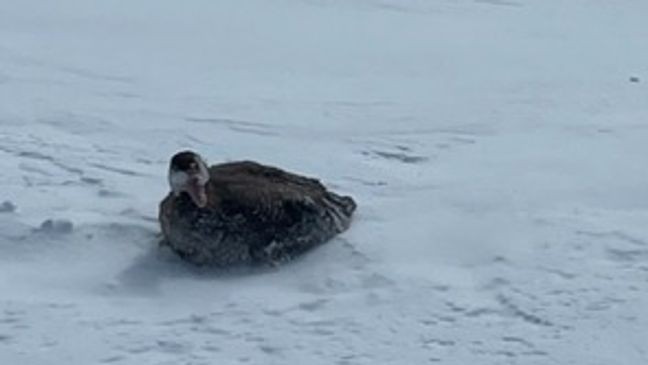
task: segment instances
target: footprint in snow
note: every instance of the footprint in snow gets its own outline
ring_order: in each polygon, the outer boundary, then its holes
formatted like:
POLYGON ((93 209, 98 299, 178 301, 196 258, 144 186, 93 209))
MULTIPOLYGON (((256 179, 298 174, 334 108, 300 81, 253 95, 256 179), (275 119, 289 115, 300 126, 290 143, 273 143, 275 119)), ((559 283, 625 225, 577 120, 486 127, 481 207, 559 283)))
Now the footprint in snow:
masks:
POLYGON ((0 334, 0 345, 3 344, 10 342, 13 338, 12 336, 5 334, 0 334))
POLYGON ((383 159, 396 161, 407 164, 416 164, 425 162, 429 160, 429 158, 425 156, 416 155, 400 151, 370 150, 365 150, 360 153, 365 156, 374 157, 383 159))

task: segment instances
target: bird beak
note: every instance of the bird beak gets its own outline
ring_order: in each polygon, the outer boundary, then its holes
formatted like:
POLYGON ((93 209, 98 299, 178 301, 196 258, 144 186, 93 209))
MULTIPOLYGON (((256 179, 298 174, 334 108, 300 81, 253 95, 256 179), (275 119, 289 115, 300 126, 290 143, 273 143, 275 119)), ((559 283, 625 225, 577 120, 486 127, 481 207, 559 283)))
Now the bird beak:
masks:
POLYGON ((186 190, 192 200, 198 208, 203 208, 207 206, 207 202, 208 202, 205 185, 200 183, 199 179, 193 178, 188 182, 186 190))

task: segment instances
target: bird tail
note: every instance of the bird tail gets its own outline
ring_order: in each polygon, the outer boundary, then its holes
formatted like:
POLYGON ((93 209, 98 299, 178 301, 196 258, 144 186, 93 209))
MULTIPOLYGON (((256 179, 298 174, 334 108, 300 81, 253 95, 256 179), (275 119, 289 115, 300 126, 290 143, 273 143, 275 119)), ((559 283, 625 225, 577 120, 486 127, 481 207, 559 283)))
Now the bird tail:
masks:
POLYGON ((350 225, 352 216, 357 207, 356 203, 350 196, 340 196, 330 192, 324 199, 324 204, 326 208, 325 214, 328 216, 333 223, 337 232, 344 232, 350 225))

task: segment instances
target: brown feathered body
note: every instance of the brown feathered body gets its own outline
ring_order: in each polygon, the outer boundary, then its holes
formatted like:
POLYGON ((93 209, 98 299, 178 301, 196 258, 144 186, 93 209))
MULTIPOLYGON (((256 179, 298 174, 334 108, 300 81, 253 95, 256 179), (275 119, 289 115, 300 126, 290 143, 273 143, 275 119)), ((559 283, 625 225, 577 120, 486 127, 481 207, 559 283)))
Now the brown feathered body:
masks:
POLYGON ((206 186, 208 202, 204 208, 198 208, 186 194, 177 195, 170 193, 160 204, 160 221, 164 238, 164 243, 183 258, 195 264, 223 267, 240 264, 259 263, 275 264, 289 260, 310 249, 329 240, 349 227, 356 204, 352 198, 338 195, 327 190, 318 180, 301 176, 273 167, 249 161, 217 164, 209 168, 210 179, 206 186))

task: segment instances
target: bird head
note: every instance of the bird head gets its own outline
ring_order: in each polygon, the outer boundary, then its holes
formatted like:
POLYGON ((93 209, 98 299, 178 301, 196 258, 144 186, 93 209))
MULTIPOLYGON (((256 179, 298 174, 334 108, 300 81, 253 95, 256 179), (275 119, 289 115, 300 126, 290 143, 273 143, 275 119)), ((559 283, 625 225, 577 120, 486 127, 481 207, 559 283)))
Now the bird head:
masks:
POLYGON ((208 200, 206 192, 206 186, 209 180, 209 171, 206 163, 197 153, 190 151, 185 151, 174 154, 170 162, 168 178, 171 189, 176 196, 180 196, 183 193, 187 193, 197 207, 204 208, 207 204, 208 200))

